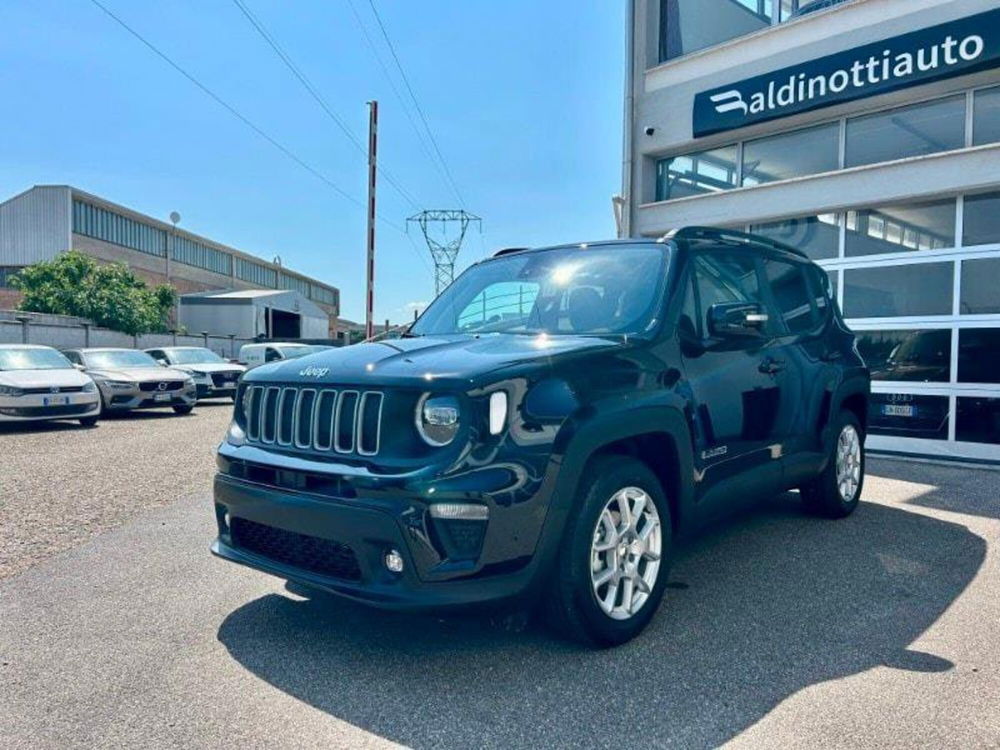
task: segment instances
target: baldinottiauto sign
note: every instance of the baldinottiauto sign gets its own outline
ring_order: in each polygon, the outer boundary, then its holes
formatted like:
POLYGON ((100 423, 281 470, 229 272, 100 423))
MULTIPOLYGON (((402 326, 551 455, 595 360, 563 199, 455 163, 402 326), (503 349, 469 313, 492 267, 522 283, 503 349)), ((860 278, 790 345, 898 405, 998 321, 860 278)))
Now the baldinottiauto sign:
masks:
POLYGON ((694 101, 693 135, 700 137, 884 93, 1000 66, 1000 8, 819 58, 697 94, 694 101))

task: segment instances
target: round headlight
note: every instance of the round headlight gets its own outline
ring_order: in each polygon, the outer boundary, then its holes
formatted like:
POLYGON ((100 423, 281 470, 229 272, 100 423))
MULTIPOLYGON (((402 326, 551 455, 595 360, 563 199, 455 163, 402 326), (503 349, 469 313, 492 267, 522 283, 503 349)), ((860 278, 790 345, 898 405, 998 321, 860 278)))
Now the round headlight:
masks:
POLYGON ((417 404, 416 425, 419 433, 425 442, 432 446, 439 447, 447 445, 453 440, 459 429, 460 406, 457 398, 453 396, 433 396, 426 393, 417 404))

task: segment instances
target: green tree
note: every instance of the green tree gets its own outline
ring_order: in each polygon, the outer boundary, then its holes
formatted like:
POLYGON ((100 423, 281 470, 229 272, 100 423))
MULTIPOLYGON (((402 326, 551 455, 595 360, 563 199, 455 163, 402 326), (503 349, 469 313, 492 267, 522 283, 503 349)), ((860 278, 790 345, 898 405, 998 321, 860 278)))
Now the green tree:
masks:
POLYGON ((11 286, 23 292, 23 299, 19 307, 21 311, 69 315, 90 319, 98 325, 133 335, 166 330, 169 314, 178 297, 172 286, 160 285, 151 289, 122 263, 100 264, 90 257, 76 251, 68 251, 49 261, 43 261, 23 269, 11 281, 11 286))

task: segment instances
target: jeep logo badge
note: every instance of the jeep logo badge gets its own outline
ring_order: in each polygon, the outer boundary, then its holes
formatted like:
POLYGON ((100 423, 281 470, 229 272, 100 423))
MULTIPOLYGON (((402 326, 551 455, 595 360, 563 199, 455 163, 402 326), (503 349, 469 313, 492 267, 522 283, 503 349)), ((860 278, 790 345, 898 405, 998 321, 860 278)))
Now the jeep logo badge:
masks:
POLYGON ((321 378, 326 376, 329 372, 329 368, 325 368, 310 366, 299 371, 299 375, 303 377, 308 377, 321 378))

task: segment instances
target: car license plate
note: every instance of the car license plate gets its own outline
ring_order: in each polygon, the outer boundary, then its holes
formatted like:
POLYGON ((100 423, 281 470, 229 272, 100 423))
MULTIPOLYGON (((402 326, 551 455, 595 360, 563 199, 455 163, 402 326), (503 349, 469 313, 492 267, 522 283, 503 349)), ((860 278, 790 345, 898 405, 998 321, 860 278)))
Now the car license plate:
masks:
POLYGON ((43 405, 45 406, 70 405, 70 396, 49 396, 47 397, 43 397, 43 405))
POLYGON ((916 413, 916 408, 912 405, 902 405, 888 404, 882 406, 882 414, 886 416, 914 417, 916 413))
POLYGON ((161 402, 166 402, 171 400, 172 398, 171 394, 167 393, 155 393, 154 396, 154 401, 161 402))

